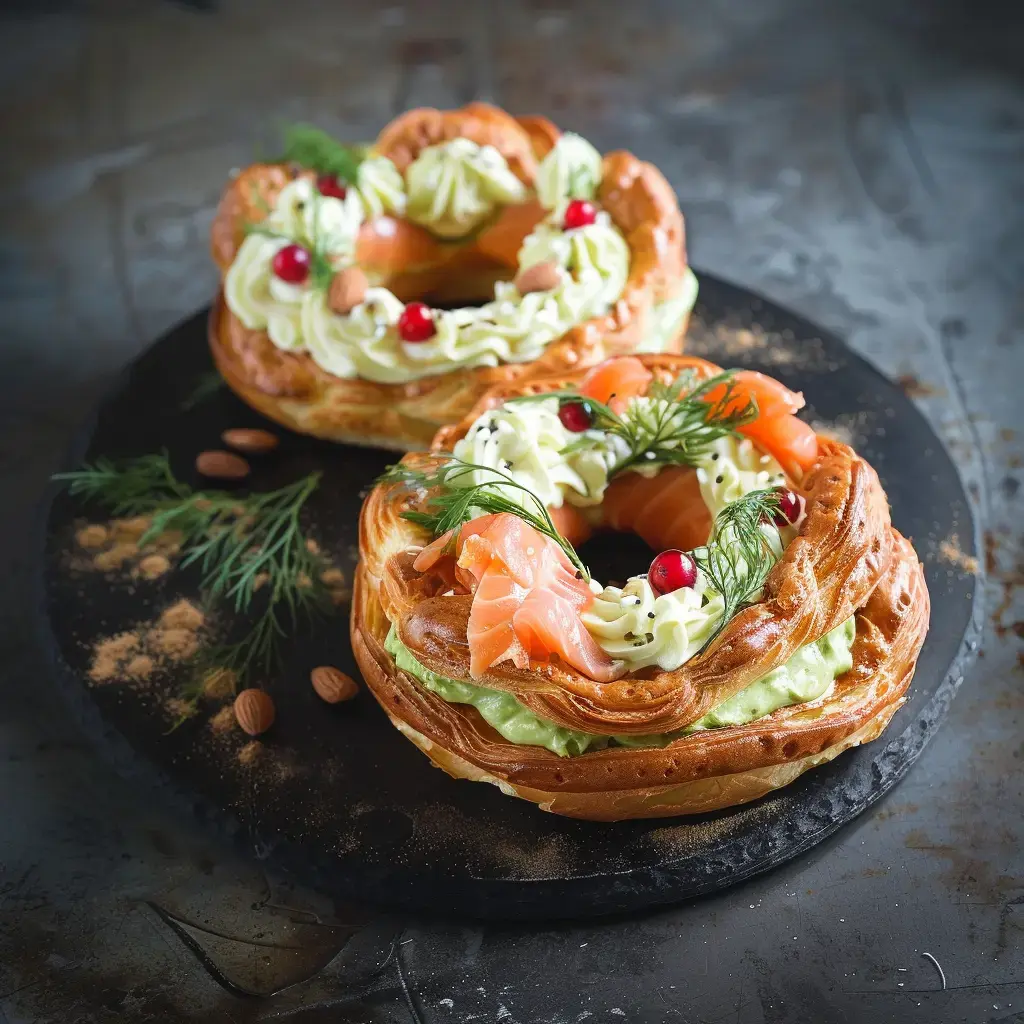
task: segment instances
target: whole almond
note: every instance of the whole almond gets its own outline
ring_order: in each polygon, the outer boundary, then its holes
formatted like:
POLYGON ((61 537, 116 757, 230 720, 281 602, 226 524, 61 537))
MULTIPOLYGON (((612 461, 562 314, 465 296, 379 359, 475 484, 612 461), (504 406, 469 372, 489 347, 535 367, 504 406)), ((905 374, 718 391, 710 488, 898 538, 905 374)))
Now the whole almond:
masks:
POLYGON ((545 261, 531 266, 521 271, 516 277, 514 283, 521 295, 537 292, 549 291, 558 286, 562 279, 563 273, 561 266, 556 261, 545 261))
POLYGON ((248 462, 240 456, 231 452, 220 450, 209 450, 201 453, 197 456, 195 465, 198 472, 207 477, 230 480, 239 480, 248 476, 250 469, 248 462))
POLYGON ((222 433, 221 438, 228 447, 247 453, 262 454, 273 450, 278 446, 279 440, 275 435, 265 430, 253 428, 231 428, 222 433))
POLYGON ((274 703, 266 692, 255 688, 249 688, 240 692, 235 699, 233 707, 235 717, 240 727, 251 736, 257 736, 267 731, 274 722, 276 714, 274 703))
POLYGON ((359 267, 351 266, 338 271, 332 279, 328 292, 328 304, 333 311, 340 315, 347 315, 351 310, 364 301, 369 285, 366 275, 359 267))
POLYGON ((358 685, 351 677, 332 666, 322 666, 314 669, 311 674, 311 680, 314 690, 325 702, 333 704, 349 700, 355 697, 358 692, 358 685))

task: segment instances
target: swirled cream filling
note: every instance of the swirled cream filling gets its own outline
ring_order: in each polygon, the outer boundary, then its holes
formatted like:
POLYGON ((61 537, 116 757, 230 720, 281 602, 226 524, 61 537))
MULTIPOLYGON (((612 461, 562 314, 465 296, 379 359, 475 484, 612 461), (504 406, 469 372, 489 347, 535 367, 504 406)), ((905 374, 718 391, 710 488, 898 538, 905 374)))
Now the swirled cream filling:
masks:
POLYGON ((511 170, 501 153, 492 146, 481 146, 469 139, 457 138, 422 150, 407 170, 406 179, 408 195, 407 216, 442 238, 458 239, 467 236, 492 217, 499 207, 525 201, 528 191, 511 170))
POLYGON ((557 141, 538 166, 535 185, 538 199, 546 209, 554 209, 565 199, 579 198, 590 200, 594 198, 602 177, 602 156, 588 141, 573 133, 565 132, 557 141))
MULTIPOLYGON (((509 499, 536 513, 533 494, 549 509, 566 503, 583 508, 600 505, 613 473, 631 454, 622 437, 596 430, 577 433, 566 430, 558 416, 557 398, 507 403, 480 416, 454 448, 454 457, 480 468, 450 477, 451 485, 467 487, 491 482, 509 499), (578 447, 581 438, 591 442, 578 447)), ((587 629, 609 656, 625 661, 631 672, 654 664, 665 671, 677 669, 701 649, 722 624, 724 603, 699 570, 695 587, 657 596, 644 576, 631 577, 622 589, 592 584, 596 598, 581 618, 587 629)), ((712 442, 695 468, 704 503, 714 517, 729 503, 753 491, 785 483, 783 468, 746 438, 727 436, 712 442)), ((632 399, 620 416, 643 436, 652 436, 664 419, 659 416, 664 400, 641 397, 632 399)), ((778 559, 798 531, 796 525, 760 527, 773 561, 778 559)), ((658 463, 627 470, 654 477, 664 467, 658 463)))
POLYGON ((369 221, 388 214, 401 216, 405 213, 407 200, 404 181, 400 173, 391 160, 385 157, 371 155, 360 162, 357 173, 357 192, 363 207, 364 220, 369 221))
MULTIPOLYGON (((293 241, 320 250, 336 270, 350 262, 366 198, 361 191, 351 190, 344 200, 320 197, 310 182, 302 178, 282 189, 283 213, 276 208, 260 230, 247 237, 225 279, 225 297, 229 307, 249 329, 265 329, 276 346, 291 351, 307 350, 317 365, 337 377, 365 379, 381 383, 402 383, 459 369, 532 361, 573 326, 606 312, 622 293, 629 270, 629 247, 604 212, 588 227, 563 232, 556 215, 543 223, 526 239, 518 258, 521 267, 554 260, 563 270, 561 282, 553 290, 520 295, 513 283, 498 282, 494 299, 482 306, 435 312, 435 334, 427 341, 414 344, 401 341, 396 326, 405 306, 386 288, 370 288, 365 301, 343 316, 328 307, 325 291, 310 282, 291 286, 273 275, 272 260, 278 250, 293 241)), ((386 208, 386 192, 377 187, 375 202, 386 208)))
POLYGON ((835 680, 853 667, 852 647, 857 630, 854 616, 818 640, 799 648, 785 664, 769 672, 691 724, 673 732, 647 735, 611 736, 588 733, 559 726, 529 711, 513 694, 442 676, 424 667, 403 644, 392 626, 384 644, 400 669, 446 701, 470 705, 509 743, 543 747, 564 758, 612 746, 663 747, 694 732, 749 724, 785 707, 825 700, 834 688, 835 680))

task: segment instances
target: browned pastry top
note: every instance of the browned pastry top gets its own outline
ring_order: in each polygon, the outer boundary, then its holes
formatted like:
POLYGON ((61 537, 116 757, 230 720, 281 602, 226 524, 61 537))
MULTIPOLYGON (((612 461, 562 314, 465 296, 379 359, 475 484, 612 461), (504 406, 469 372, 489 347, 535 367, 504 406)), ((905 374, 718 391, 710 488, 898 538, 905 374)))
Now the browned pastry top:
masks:
MULTIPOLYGON (((394 436, 398 447, 425 446, 439 426, 459 418, 478 396, 493 386, 538 373, 560 373, 633 350, 643 339, 652 305, 677 293, 686 270, 684 224, 673 191, 657 169, 626 152, 606 155, 598 200, 625 237, 631 252, 630 272, 621 297, 609 314, 579 324, 550 345, 537 362, 466 369, 398 385, 339 378, 318 367, 308 353, 279 350, 261 330, 249 330, 222 305, 211 323, 210 340, 218 366, 237 393, 265 413, 302 431, 344 439, 388 442, 394 436)), ((361 229, 355 257, 405 301, 435 292, 467 302, 480 297, 498 277, 511 277, 516 267, 502 264, 496 239, 506 228, 502 219, 472 240, 458 244, 437 240, 424 229, 405 222, 401 242, 389 250, 387 240, 371 223, 361 229), (461 284, 474 295, 455 295, 451 289, 461 284)), ((383 130, 374 147, 403 170, 425 146, 461 136, 499 149, 521 181, 532 186, 538 162, 559 137, 558 129, 542 117, 515 118, 488 104, 475 103, 454 111, 419 109, 403 114, 383 130)), ((286 183, 309 172, 278 164, 256 164, 241 171, 226 188, 211 228, 211 252, 223 275, 230 268, 249 226, 263 221, 286 183)), ((539 219, 541 210, 533 199, 521 208, 523 216, 539 219)))

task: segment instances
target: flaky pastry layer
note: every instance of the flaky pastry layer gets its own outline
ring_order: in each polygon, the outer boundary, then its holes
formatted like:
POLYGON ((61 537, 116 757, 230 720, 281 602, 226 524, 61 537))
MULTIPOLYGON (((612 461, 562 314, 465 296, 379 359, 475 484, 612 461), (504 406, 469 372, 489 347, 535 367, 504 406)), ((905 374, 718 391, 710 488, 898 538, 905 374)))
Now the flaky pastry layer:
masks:
MULTIPOLYGON (((674 193, 658 169, 621 150, 605 155, 598 199, 631 247, 630 272, 621 297, 609 313, 578 325, 548 346, 537 362, 460 370, 399 385, 336 377, 321 369, 307 353, 278 350, 264 330, 248 330, 219 298, 210 318, 209 338, 216 365, 232 389, 246 402, 270 418, 296 431, 340 442, 413 450, 426 447, 440 426, 458 421, 491 388, 538 374, 555 374, 592 366, 611 356, 632 353, 650 330, 653 305, 680 293, 687 269, 683 220, 674 193)), ((466 244, 443 243, 422 230, 406 232, 406 251, 381 257, 383 236, 369 224, 359 234, 378 263, 363 265, 404 301, 427 296, 450 302, 470 302, 489 292, 496 279, 511 278, 516 270, 497 257, 487 230, 466 244)), ((455 111, 413 110, 399 117, 383 130, 374 146, 403 171, 424 147, 458 137, 497 147, 521 181, 532 187, 538 161, 548 152, 561 133, 543 117, 514 118, 489 104, 474 103, 455 111)), ((223 277, 232 263, 249 225, 262 221, 286 184, 304 171, 277 164, 257 164, 243 170, 232 180, 221 201, 211 229, 211 251, 223 277)), ((688 316, 669 345, 671 351, 681 351, 688 316)))
MULTIPOLYGON (((488 781, 557 813, 602 820, 702 812, 753 800, 856 744, 876 738, 905 697, 928 626, 930 604, 922 568, 910 543, 891 528, 886 497, 872 468, 849 447, 819 437, 819 459, 799 484, 806 510, 799 534, 770 573, 761 602, 737 614, 707 649, 673 672, 648 671, 600 684, 561 664, 534 664, 524 671, 502 663, 474 682, 510 692, 535 714, 569 728, 606 735, 666 733, 682 728, 790 658, 795 651, 856 614, 853 666, 820 701, 781 709, 749 725, 696 732, 660 748, 613 747, 565 759, 545 749, 507 743, 471 707, 446 702, 398 670, 383 644, 391 625, 424 666, 450 678, 470 679, 466 626, 471 598, 439 595, 440 582, 413 570, 410 552, 429 540, 424 531, 400 517, 424 498, 403 489, 378 487, 366 498, 360 521, 360 564, 355 583, 351 626, 354 650, 368 684, 397 727, 451 775, 488 781)), ((666 379, 688 366, 706 377, 719 370, 711 364, 685 357, 643 356, 648 368, 666 379)), ((552 390, 579 381, 580 373, 533 380, 526 391, 552 390)), ((436 446, 449 449, 473 421, 468 418, 437 436, 436 446)), ((481 400, 473 416, 509 396, 504 387, 481 400)), ((405 457, 421 465, 438 456, 419 454, 405 457)))

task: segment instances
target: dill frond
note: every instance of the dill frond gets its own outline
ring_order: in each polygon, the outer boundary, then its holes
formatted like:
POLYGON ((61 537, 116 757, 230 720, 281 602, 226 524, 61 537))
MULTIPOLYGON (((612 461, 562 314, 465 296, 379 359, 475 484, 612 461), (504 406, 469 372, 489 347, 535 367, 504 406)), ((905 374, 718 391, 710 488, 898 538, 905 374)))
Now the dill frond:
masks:
POLYGON ((343 182, 355 183, 362 158, 360 150, 343 144, 321 129, 308 124, 298 123, 285 129, 284 151, 280 159, 282 163, 293 162, 322 174, 332 174, 343 182))
POLYGON ((239 642, 215 650, 206 668, 228 668, 243 677, 255 670, 270 672, 279 664, 282 643, 292 629, 330 606, 327 590, 320 577, 327 563, 310 545, 301 524, 302 509, 319 484, 321 473, 314 473, 274 491, 240 495, 217 490, 195 490, 174 476, 166 452, 117 462, 102 458, 73 472, 58 474, 55 479, 67 485, 69 493, 105 505, 114 515, 151 516, 151 524, 139 542, 141 547, 171 530, 183 535, 181 567, 196 565, 202 573, 200 587, 205 603, 214 608, 223 604, 242 617, 259 608, 249 630, 239 642))
POLYGON ((539 532, 557 543, 584 579, 589 580, 591 575, 571 544, 557 529, 545 505, 534 492, 501 470, 447 456, 447 460, 429 473, 400 464, 390 466, 377 482, 383 484, 400 484, 429 491, 425 504, 428 510, 403 512, 402 517, 427 529, 436 537, 458 528, 482 514, 510 513, 522 519, 539 532), (489 480, 467 486, 456 483, 460 478, 481 469, 493 476, 489 480), (510 489, 527 499, 524 505, 503 493, 510 489))
POLYGON ((723 598, 724 606, 721 625, 725 624, 745 605, 751 603, 762 588, 777 558, 770 531, 763 528, 770 525, 779 511, 780 493, 771 489, 762 489, 750 492, 724 506, 715 517, 711 535, 705 549, 693 552, 697 563, 712 588, 723 598))

